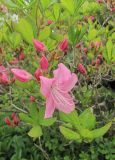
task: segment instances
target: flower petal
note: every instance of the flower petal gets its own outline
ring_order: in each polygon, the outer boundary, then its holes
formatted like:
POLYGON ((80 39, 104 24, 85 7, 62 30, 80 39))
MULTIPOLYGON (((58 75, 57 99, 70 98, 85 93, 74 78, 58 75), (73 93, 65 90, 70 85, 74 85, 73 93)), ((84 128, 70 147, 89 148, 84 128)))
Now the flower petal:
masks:
POLYGON ((51 91, 51 87, 53 82, 53 79, 45 78, 47 77, 40 76, 41 88, 42 89, 40 89, 42 94, 43 94, 47 99, 51 91))
POLYGON ((60 86, 62 86, 61 89, 68 92, 71 91, 71 90, 75 85, 78 81, 78 78, 76 74, 72 73, 71 77, 64 83, 60 86))
POLYGON ((50 95, 46 102, 46 107, 45 114, 45 118, 48 118, 52 117, 53 114, 55 109, 54 103, 52 97, 51 93, 50 95))
POLYGON ((71 72, 70 71, 64 64, 60 63, 58 66, 58 70, 57 68, 53 73, 54 73, 54 78, 58 80, 59 84, 61 81, 61 83, 67 81, 70 76, 71 76, 71 72))
POLYGON ((68 93, 64 93, 63 91, 63 93, 59 91, 55 91, 55 94, 54 92, 52 97, 53 97, 54 104, 56 109, 57 109, 65 113, 69 113, 73 111, 75 107, 74 108, 75 105, 72 98, 68 93))

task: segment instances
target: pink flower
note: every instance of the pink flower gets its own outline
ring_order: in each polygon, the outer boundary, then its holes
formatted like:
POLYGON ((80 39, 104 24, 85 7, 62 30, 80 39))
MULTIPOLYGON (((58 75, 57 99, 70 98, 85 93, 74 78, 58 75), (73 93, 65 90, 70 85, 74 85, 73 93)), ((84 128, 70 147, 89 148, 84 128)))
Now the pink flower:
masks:
POLYGON ((19 56, 19 60, 24 60, 26 56, 25 55, 22 51, 19 56))
POLYGON ((84 75, 88 74, 87 73, 87 72, 84 66, 82 66, 84 65, 80 63, 80 65, 79 63, 77 68, 80 73, 84 75))
POLYGON ((48 20, 47 23, 49 25, 50 25, 54 22, 52 20, 48 20))
POLYGON ((66 68, 67 67, 63 64, 61 62, 58 66, 58 70, 57 68, 53 73, 54 73, 54 78, 47 78, 42 76, 40 77, 41 85, 41 92, 46 98, 46 103, 45 118, 49 118, 52 117, 53 114, 55 109, 57 109, 65 113, 69 113, 73 111, 74 109, 75 103, 74 105, 73 99, 69 94, 68 92, 73 88, 78 81, 78 80, 77 76, 73 73, 71 74, 70 70, 66 68))
POLYGON ((61 43, 60 41, 59 48, 61 51, 66 51, 68 47, 68 39, 65 38, 61 43))
POLYGON ((9 117, 5 117, 5 119, 4 120, 7 125, 11 125, 11 121, 10 121, 9 117))
POLYGON ((40 81, 40 76, 42 76, 42 71, 39 67, 35 72, 34 75, 37 80, 40 81))
POLYGON ((49 65, 47 58, 43 55, 41 59, 40 60, 40 66, 42 70, 47 70, 49 65))
POLYGON ((11 68, 11 72, 14 74, 15 78, 22 82, 27 82, 32 79, 32 75, 26 71, 21 69, 17 69, 13 68, 12 70, 11 68))
POLYGON ((5 67, 4 66, 0 66, 0 83, 4 84, 8 84, 9 83, 8 72, 7 72, 5 67))
POLYGON ((41 42, 35 39, 33 39, 34 46, 38 52, 44 52, 46 49, 45 45, 41 42))
POLYGON ((32 103, 36 101, 36 98, 34 96, 30 96, 29 100, 31 101, 29 102, 33 102, 32 103))

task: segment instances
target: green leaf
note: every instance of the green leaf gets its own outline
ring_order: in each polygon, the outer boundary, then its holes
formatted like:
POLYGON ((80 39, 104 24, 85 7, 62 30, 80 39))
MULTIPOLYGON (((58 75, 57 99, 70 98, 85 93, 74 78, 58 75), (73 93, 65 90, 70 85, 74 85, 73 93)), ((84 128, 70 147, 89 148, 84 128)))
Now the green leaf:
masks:
POLYGON ((112 123, 111 122, 102 127, 98 129, 96 129, 92 131, 91 132, 93 136, 93 138, 97 138, 101 137, 108 131, 111 126, 112 123))
POLYGON ((34 82, 35 81, 31 80, 27 82, 21 82, 18 80, 15 81, 16 85, 17 85, 22 88, 27 89, 31 89, 33 87, 34 83, 34 82))
POLYGON ((59 3, 55 3, 53 7, 53 12, 56 22, 59 18, 60 14, 60 7, 59 3))
POLYGON ((77 112, 75 111, 72 112, 68 114, 62 113, 64 112, 59 112, 59 113, 61 120, 65 121, 66 122, 70 122, 68 123, 72 124, 72 127, 73 125, 76 129, 80 130, 78 129, 81 129, 81 126, 79 121, 77 112))
POLYGON ((9 7, 12 8, 20 8, 11 0, 1 0, 3 3, 4 4, 9 7))
POLYGON ((38 38, 41 42, 42 41, 46 39, 50 36, 51 31, 50 27, 46 26, 40 33, 38 38))
POLYGON ((14 26, 15 30, 21 34, 23 38, 27 43, 32 44, 32 40, 34 37, 33 30, 31 25, 27 20, 22 18, 23 19, 20 19, 19 23, 16 24, 15 22, 14 26))
POLYGON ((81 129, 80 132, 81 137, 85 140, 91 141, 92 140, 93 140, 92 132, 90 130, 86 129, 81 129))
POLYGON ((82 141, 82 140, 79 134, 75 132, 68 128, 62 126, 58 127, 60 128, 60 131, 64 136, 66 138, 69 140, 75 140, 77 142, 81 143, 82 141))
POLYGON ((93 113, 91 108, 86 109, 84 112, 81 113, 79 117, 80 123, 83 127, 83 128, 88 129, 90 130, 94 128, 96 123, 96 119, 93 113))
POLYGON ((93 29, 89 31, 88 38, 89 41, 93 40, 97 35, 97 30, 95 29, 93 29))
POLYGON ((28 133, 29 136, 35 138, 40 137, 42 134, 42 130, 40 126, 34 126, 28 133))
POLYGON ((112 52, 113 44, 111 40, 108 40, 106 46, 108 58, 110 61, 112 57, 112 52))
POLYGON ((49 7, 49 6, 51 2, 51 0, 41 0, 41 3, 44 10, 49 7))
POLYGON ((75 7, 74 0, 61 0, 62 5, 68 10, 71 15, 73 15, 75 11, 75 7))
POLYGON ((45 109, 44 108, 40 108, 39 111, 38 118, 39 124, 45 126, 49 126, 53 124, 56 120, 56 118, 47 118, 45 119, 44 117, 45 113, 45 109))
POLYGON ((76 43, 77 37, 77 31, 75 27, 73 26, 72 25, 69 29, 69 30, 68 34, 70 43, 74 45, 76 43))
POLYGON ((32 118, 30 118, 27 114, 21 113, 19 113, 19 116, 21 120, 27 123, 32 124, 33 124, 33 122, 32 118))
POLYGON ((38 115, 39 117, 39 112, 37 106, 37 104, 35 103, 31 103, 28 107, 29 112, 32 119, 34 123, 35 124, 39 124, 39 120, 38 115))

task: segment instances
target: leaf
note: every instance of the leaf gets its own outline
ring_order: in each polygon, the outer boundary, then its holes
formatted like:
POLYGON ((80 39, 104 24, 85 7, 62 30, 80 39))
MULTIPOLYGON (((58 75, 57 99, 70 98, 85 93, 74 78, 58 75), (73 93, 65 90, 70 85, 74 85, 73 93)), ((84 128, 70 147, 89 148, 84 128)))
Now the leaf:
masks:
POLYGON ((44 117, 45 113, 45 109, 44 108, 40 108, 39 111, 38 118, 39 124, 45 126, 49 126, 53 124, 56 120, 56 118, 49 118, 45 119, 44 117))
POLYGON ((89 31, 88 38, 89 41, 93 40, 97 35, 97 30, 95 29, 93 29, 89 31))
POLYGON ((112 123, 111 122, 102 127, 98 129, 96 129, 92 131, 91 132, 93 136, 93 138, 97 138, 101 137, 108 131, 111 126, 112 123))
POLYGON ((21 34, 23 38, 27 43, 32 44, 32 40, 34 37, 33 30, 31 25, 27 20, 22 18, 23 19, 20 19, 19 23, 16 24, 15 22, 14 26, 15 30, 21 34))
POLYGON ((27 123, 33 124, 33 122, 32 118, 30 118, 27 114, 21 113, 19 113, 19 116, 21 120, 27 123))
POLYGON ((82 140, 79 134, 65 127, 61 126, 59 127, 60 129, 60 131, 64 136, 66 138, 69 140, 75 140, 77 142, 81 143, 82 141, 82 140))
POLYGON ((112 56, 112 52, 113 44, 111 40, 108 40, 106 44, 107 53, 109 61, 110 59, 111 61, 112 56))
POLYGON ((65 121, 66 122, 70 122, 68 123, 72 124, 72 127, 73 125, 76 129, 80 130, 78 129, 81 129, 80 123, 78 117, 77 112, 75 111, 72 112, 68 114, 64 114, 66 113, 59 112, 61 120, 65 121))
POLYGON ((49 6, 51 2, 51 0, 41 0, 41 3, 44 10, 49 7, 49 6))
POLYGON ((27 82, 21 82, 18 80, 15 81, 16 85, 17 85, 22 88, 27 89, 31 89, 33 87, 34 83, 34 82, 35 81, 31 80, 27 82))
POLYGON ((55 3, 53 7, 53 11, 56 22, 59 18, 60 12, 60 7, 59 3, 55 3))
POLYGON ((50 27, 47 26, 40 32, 38 40, 39 39, 41 41, 45 40, 46 39, 50 36, 51 31, 50 27))
POLYGON ((80 132, 81 137, 86 140, 90 141, 93 140, 92 132, 90 130, 86 129, 81 129, 80 132))
POLYGON ((75 27, 73 26, 72 25, 69 29, 69 30, 68 34, 70 43, 74 45, 76 43, 77 37, 77 32, 75 27))
POLYGON ((42 134, 42 130, 40 126, 34 126, 28 133, 29 136, 35 138, 40 137, 42 134))
POLYGON ((18 6, 11 0, 1 0, 5 5, 11 8, 18 8, 18 6))
POLYGON ((93 113, 91 108, 86 109, 84 112, 81 113, 79 117, 80 123, 83 127, 83 128, 88 129, 90 130, 94 128, 96 123, 96 119, 93 113))
POLYGON ((74 0, 61 0, 62 5, 68 10, 71 15, 73 15, 75 11, 75 7, 74 0))

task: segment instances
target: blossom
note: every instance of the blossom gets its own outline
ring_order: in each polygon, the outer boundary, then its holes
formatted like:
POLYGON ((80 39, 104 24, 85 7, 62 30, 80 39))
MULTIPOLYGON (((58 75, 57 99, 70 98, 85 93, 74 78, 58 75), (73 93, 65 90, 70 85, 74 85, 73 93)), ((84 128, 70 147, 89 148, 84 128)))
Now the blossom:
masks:
POLYGON ((47 70, 49 65, 47 58, 43 55, 41 59, 40 60, 40 66, 42 70, 47 70))
POLYGON ((73 111, 75 105, 73 99, 69 94, 68 92, 72 91, 71 90, 75 85, 78 81, 76 74, 70 72, 70 71, 64 64, 60 63, 58 66, 58 69, 54 70, 53 75, 54 73, 54 78, 48 78, 41 76, 40 75, 41 88, 41 92, 46 98, 46 103, 45 118, 49 118, 52 117, 53 114, 55 109, 57 109, 65 113, 69 113, 73 111))
POLYGON ((80 65, 79 63, 77 68, 80 73, 84 75, 88 74, 87 73, 87 72, 84 66, 82 66, 84 65, 80 63, 80 65))
POLYGON ((8 72, 7 72, 5 67, 1 65, 0 68, 0 83, 4 84, 8 84, 9 83, 8 72))
POLYGON ((66 51, 68 47, 68 39, 65 38, 61 43, 60 41, 59 48, 61 51, 66 51))
POLYGON ((11 69, 11 72, 14 74, 15 78, 22 82, 27 82, 32 79, 32 75, 26 71, 22 69, 18 69, 15 68, 11 69))
POLYGON ((38 52, 44 52, 46 49, 45 45, 43 45, 45 44, 35 39, 33 39, 34 46, 38 52))

